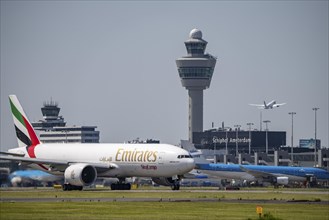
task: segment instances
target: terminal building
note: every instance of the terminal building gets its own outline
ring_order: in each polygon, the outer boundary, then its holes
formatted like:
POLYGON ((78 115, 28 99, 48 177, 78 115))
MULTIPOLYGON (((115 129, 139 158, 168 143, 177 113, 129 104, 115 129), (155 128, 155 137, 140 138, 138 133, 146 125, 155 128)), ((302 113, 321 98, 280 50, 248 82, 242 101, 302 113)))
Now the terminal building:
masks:
POLYGON ((97 126, 66 126, 66 122, 65 122, 63 117, 59 115, 60 109, 57 102, 52 101, 49 102, 44 102, 41 110, 43 117, 43 119, 36 122, 31 122, 34 129, 39 131, 40 141, 44 143, 99 143, 100 132, 96 130, 97 126))
POLYGON ((292 165, 297 166, 305 166, 310 167, 314 166, 323 167, 329 170, 329 149, 323 148, 320 147, 320 140, 316 140, 316 152, 314 149, 314 139, 301 139, 299 145, 293 147, 293 152, 291 146, 287 146, 286 139, 286 131, 274 131, 242 130, 238 128, 233 129, 213 128, 202 132, 194 132, 193 137, 193 145, 197 150, 201 150, 204 156, 210 161, 217 163, 251 164, 286 166, 292 165))
POLYGON ((237 129, 234 130, 230 129, 226 130, 220 129, 210 129, 203 132, 194 132, 193 137, 193 143, 197 149, 210 149, 225 150, 229 154, 248 153, 250 154, 256 152, 267 152, 277 150, 281 147, 286 145, 286 131, 248 131, 237 129))

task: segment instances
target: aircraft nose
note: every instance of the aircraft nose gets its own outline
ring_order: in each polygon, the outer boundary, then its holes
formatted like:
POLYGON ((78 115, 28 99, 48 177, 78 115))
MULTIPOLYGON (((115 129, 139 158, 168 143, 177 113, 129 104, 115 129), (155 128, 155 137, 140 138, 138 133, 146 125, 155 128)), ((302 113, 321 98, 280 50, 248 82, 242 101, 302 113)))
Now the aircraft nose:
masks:
POLYGON ((194 169, 195 165, 195 162, 193 158, 187 158, 186 161, 186 167, 188 171, 186 172, 192 171, 190 170, 194 169))

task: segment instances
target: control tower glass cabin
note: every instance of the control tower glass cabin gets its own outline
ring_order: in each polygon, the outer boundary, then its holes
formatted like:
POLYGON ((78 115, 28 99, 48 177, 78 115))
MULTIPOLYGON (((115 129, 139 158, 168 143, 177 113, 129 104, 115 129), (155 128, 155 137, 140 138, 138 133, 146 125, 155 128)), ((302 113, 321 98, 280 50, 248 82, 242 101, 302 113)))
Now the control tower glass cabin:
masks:
POLYGON ((51 130, 55 127, 64 127, 66 124, 63 117, 61 116, 59 116, 60 108, 58 107, 58 103, 55 102, 51 100, 51 101, 43 103, 43 108, 42 106, 41 111, 43 116, 43 120, 39 120, 38 122, 32 122, 32 126, 37 130, 42 130, 46 131, 47 130, 51 130))

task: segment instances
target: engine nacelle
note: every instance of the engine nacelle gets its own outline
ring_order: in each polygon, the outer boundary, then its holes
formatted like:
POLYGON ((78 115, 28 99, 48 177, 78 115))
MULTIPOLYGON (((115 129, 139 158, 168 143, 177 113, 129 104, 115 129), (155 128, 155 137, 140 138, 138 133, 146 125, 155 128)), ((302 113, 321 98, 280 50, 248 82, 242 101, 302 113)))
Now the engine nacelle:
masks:
POLYGON ((78 164, 74 164, 66 168, 64 175, 65 179, 66 182, 72 185, 77 186, 87 186, 93 184, 97 177, 97 173, 96 169, 92 166, 87 164, 79 163, 78 164))
POLYGON ((288 185, 289 179, 288 181, 288 177, 277 177, 276 180, 276 184, 283 185, 288 185))
POLYGON ((175 180, 173 178, 169 177, 170 178, 164 177, 154 177, 153 176, 152 181, 155 183, 159 185, 168 186, 172 186, 175 182, 175 180))

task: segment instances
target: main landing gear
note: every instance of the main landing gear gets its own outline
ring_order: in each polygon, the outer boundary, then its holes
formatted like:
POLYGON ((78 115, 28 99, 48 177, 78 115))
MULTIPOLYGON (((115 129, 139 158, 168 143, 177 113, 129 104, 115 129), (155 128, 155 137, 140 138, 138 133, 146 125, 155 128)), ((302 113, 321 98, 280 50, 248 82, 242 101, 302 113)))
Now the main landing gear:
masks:
POLYGON ((174 190, 179 190, 180 188, 180 182, 177 180, 175 180, 171 186, 171 189, 174 190))
POLYGON ((76 190, 82 191, 83 187, 84 186, 77 186, 66 183, 67 184, 63 184, 62 189, 63 187, 63 191, 67 191, 76 190))
POLYGON ((131 188, 131 184, 129 183, 125 183, 125 178, 119 178, 119 181, 116 183, 112 183, 111 186, 111 190, 130 190, 131 188))

